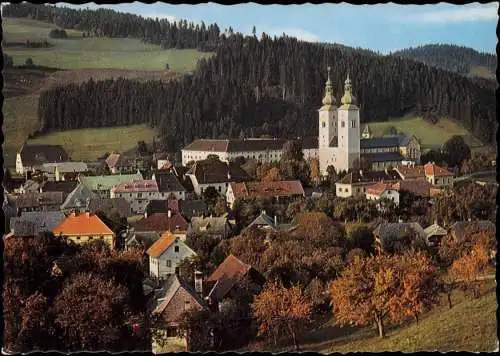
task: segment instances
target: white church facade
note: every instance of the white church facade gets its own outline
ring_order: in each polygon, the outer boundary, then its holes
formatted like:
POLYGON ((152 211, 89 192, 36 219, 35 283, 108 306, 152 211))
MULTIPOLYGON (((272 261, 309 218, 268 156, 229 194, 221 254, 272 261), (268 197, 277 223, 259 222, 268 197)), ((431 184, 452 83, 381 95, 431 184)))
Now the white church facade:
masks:
MULTIPOLYGON (((322 105, 318 111, 319 129, 317 137, 300 139, 305 159, 318 158, 321 175, 326 176, 328 166, 333 166, 337 172, 346 171, 352 168, 355 161, 361 158, 369 162, 371 169, 377 171, 396 166, 406 159, 410 159, 414 157, 406 157, 405 152, 414 152, 414 149, 408 150, 401 148, 402 139, 361 137, 360 122, 360 111, 352 91, 351 81, 348 74, 344 88, 344 93, 339 107, 337 107, 330 76, 330 66, 329 68, 322 105)), ((182 154, 182 164, 204 160, 210 155, 217 155, 221 161, 228 162, 240 156, 249 159, 254 159, 260 163, 279 161, 282 154, 282 148, 287 139, 267 138, 249 138, 245 139, 229 139, 225 140, 203 139, 196 140, 181 150, 182 154)), ((420 150, 418 146, 418 159, 420 155, 420 150)))

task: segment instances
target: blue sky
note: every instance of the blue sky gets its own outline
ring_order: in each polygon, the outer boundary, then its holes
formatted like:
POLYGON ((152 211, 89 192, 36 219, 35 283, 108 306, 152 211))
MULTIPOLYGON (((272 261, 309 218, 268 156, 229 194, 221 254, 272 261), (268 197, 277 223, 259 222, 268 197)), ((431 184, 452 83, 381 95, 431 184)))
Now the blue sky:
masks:
POLYGON ((408 47, 432 43, 447 43, 470 47, 482 52, 495 53, 497 40, 496 29, 498 18, 498 3, 455 5, 445 3, 422 5, 400 5, 391 3, 371 5, 353 5, 346 3, 335 4, 273 5, 264 5, 249 3, 229 6, 212 3, 193 5, 172 5, 163 3, 145 4, 137 2, 112 5, 98 5, 91 3, 81 5, 59 4, 76 8, 83 7, 95 8, 100 7, 111 8, 118 11, 133 13, 147 17, 166 18, 170 20, 183 19, 197 23, 203 21, 207 24, 216 22, 222 30, 231 26, 235 31, 249 33, 255 24, 258 36, 263 32, 272 36, 284 33, 309 41, 334 42, 350 46, 366 48, 385 53, 408 47))

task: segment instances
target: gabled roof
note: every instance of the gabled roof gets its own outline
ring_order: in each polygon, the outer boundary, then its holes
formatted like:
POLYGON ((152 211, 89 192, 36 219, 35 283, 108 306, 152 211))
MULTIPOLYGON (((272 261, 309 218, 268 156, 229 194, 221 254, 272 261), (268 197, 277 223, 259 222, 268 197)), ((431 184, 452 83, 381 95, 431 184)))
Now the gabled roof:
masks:
POLYGON ((162 232, 169 231, 174 232, 178 226, 181 231, 186 231, 188 226, 187 221, 179 214, 175 213, 171 214, 171 217, 169 218, 167 213, 156 213, 146 218, 142 218, 133 225, 135 231, 155 231, 162 232))
POLYGON ((64 209, 82 208, 86 207, 92 198, 97 198, 97 195, 83 184, 78 184, 76 188, 68 195, 61 206, 61 209, 66 210, 64 209))
POLYGON ((65 219, 65 215, 59 211, 48 211, 46 212, 23 212, 20 217, 14 217, 10 219, 10 230, 17 236, 33 236, 43 232, 50 232, 65 219))
POLYGON ((382 195, 384 191, 391 190, 398 190, 397 186, 396 185, 392 183, 382 182, 378 182, 373 185, 369 186, 366 191, 366 194, 372 194, 370 195, 380 196, 382 195))
POLYGON ((125 244, 126 246, 130 246, 134 241, 138 243, 140 243, 147 249, 149 249, 153 244, 154 243, 159 240, 161 236, 159 233, 155 232, 135 232, 131 231, 133 232, 129 232, 125 238, 125 244))
POLYGON ((248 174, 238 166, 232 163, 223 162, 217 159, 208 159, 196 162, 186 174, 194 175, 199 184, 221 183, 228 182, 236 182, 248 180, 249 178, 248 174))
POLYGON ((157 258, 159 257, 166 251, 171 247, 178 238, 173 235, 169 232, 167 232, 162 234, 160 238, 155 242, 149 248, 146 253, 151 257, 153 258, 157 258))
POLYGON ((362 153, 360 156, 365 159, 369 161, 370 163, 379 162, 391 162, 395 161, 399 162, 404 160, 404 158, 401 154, 400 152, 378 152, 374 153, 362 153))
POLYGON ((167 322, 179 322, 182 314, 188 304, 190 307, 194 307, 200 310, 206 307, 206 303, 198 296, 190 285, 178 278, 178 276, 174 274, 167 279, 162 289, 163 298, 159 299, 156 307, 153 311, 153 314, 159 314, 164 313, 166 323, 167 322))
POLYGON ((98 176, 80 176, 80 182, 92 190, 110 190, 114 186, 123 182, 128 182, 136 180, 143 180, 143 176, 139 173, 133 174, 121 174, 98 176))
POLYGON ((407 191, 412 193, 418 196, 426 197, 430 197, 430 190, 432 186, 429 182, 424 179, 404 179, 406 180, 401 180, 394 184, 394 185, 398 191, 407 191))
POLYGON ((158 192, 158 186, 155 180, 135 180, 127 182, 121 182, 114 186, 111 190, 112 192, 116 193, 139 192, 158 192))
POLYGON ((208 208, 206 203, 202 200, 182 200, 179 202, 180 206, 180 210, 182 215, 189 219, 190 219, 194 216, 198 216, 202 215, 207 212, 208 212, 208 208))
POLYGON ((43 192, 62 192, 66 194, 70 193, 77 187, 78 183, 77 181, 45 181, 41 186, 43 192))
POLYGON ((433 224, 424 229, 424 232, 427 238, 431 236, 443 236, 447 234, 447 231, 436 223, 433 224))
POLYGON ((425 176, 424 167, 421 165, 413 166, 409 166, 399 165, 395 168, 399 173, 402 179, 420 178, 424 178, 425 176))
POLYGON ((242 276, 246 275, 252 267, 249 265, 243 262, 231 254, 225 259, 209 277, 206 282, 215 282, 222 278, 222 277, 227 278, 231 278, 237 276, 237 275, 242 276))
POLYGON ((150 215, 157 213, 167 213, 169 209, 169 205, 167 200, 153 200, 149 201, 146 207, 147 214, 150 215))
POLYGON ((360 148, 362 149, 377 148, 381 148, 398 147, 399 143, 398 137, 394 136, 388 136, 386 137, 375 137, 367 139, 365 138, 360 139, 360 148))
POLYGON ((24 144, 18 153, 20 154, 23 166, 33 166, 40 165, 44 163, 57 162, 61 162, 68 161, 69 157, 68 153, 64 150, 62 146, 58 145, 42 145, 24 144))
POLYGON ((59 225, 55 228, 53 230, 54 235, 59 235, 59 234, 71 236, 78 235, 107 235, 114 234, 113 232, 97 215, 88 213, 82 213, 75 215, 71 214, 59 225))
POLYGON ((42 166, 35 167, 41 171, 51 173, 55 173, 57 167, 58 172, 61 173, 84 172, 88 170, 87 164, 84 162, 74 162, 71 161, 67 162, 44 163, 42 166))
POLYGON ((63 203, 64 199, 64 192, 32 192, 30 193, 23 194, 15 197, 15 201, 17 208, 22 208, 37 207, 47 205, 59 205, 63 203))
POLYGON ((90 198, 87 208, 90 212, 95 213, 101 211, 107 214, 114 210, 122 217, 128 217, 132 215, 131 205, 123 198, 104 198, 96 197, 94 198, 90 198))
POLYGON ((399 174, 394 170, 388 170, 387 173, 384 171, 366 171, 368 172, 353 171, 345 175, 338 183, 343 184, 365 183, 376 182, 383 180, 386 181, 395 181, 400 179, 399 174))
POLYGON ((193 217, 190 223, 191 229, 196 233, 225 233, 228 226, 227 216, 221 217, 193 217))
POLYGON ((473 221, 460 221, 456 222, 449 227, 449 231, 454 233, 456 237, 459 241, 463 239, 464 235, 468 232, 468 229, 474 231, 481 231, 496 232, 496 225, 488 220, 475 220, 473 221))
POLYGON ((106 163, 110 169, 117 167, 117 164, 120 158, 120 154, 115 153, 111 153, 106 159, 106 163))
POLYGON ((373 232, 375 236, 379 236, 382 247, 384 246, 386 241, 390 239, 400 239, 406 234, 413 230, 418 235, 423 238, 427 237, 421 225, 415 222, 399 223, 391 223, 383 222, 377 226, 373 232))
POLYGON ((425 175, 428 176, 435 176, 439 177, 444 176, 453 176, 453 173, 452 173, 445 169, 441 167, 440 167, 434 163, 428 163, 424 165, 425 175))
POLYGON ((43 184, 43 182, 39 182, 31 179, 29 179, 22 186, 25 192, 38 192, 40 188, 43 184))
POLYGON ((293 181, 281 181, 259 182, 230 183, 235 199, 246 197, 284 196, 305 195, 304 190, 300 181, 297 180, 293 181))
POLYGON ((247 229, 253 226, 267 226, 273 229, 276 229, 273 218, 269 216, 263 211, 263 212, 247 226, 247 229))
POLYGON ((174 192, 178 191, 182 192, 186 190, 182 184, 179 181, 175 174, 169 171, 163 172, 159 171, 154 173, 154 177, 157 183, 160 192, 174 192))

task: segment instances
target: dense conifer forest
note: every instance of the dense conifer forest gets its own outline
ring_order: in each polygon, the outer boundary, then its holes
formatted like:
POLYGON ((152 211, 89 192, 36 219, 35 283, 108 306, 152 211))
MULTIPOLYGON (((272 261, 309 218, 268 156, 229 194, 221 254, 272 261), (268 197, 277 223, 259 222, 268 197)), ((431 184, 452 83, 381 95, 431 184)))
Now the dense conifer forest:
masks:
POLYGON ((166 20, 158 21, 107 10, 72 10, 48 6, 16 4, 4 7, 4 16, 24 16, 53 22, 64 28, 79 28, 93 35, 138 37, 147 42, 160 43, 165 48, 187 48, 212 49, 216 56, 201 61, 196 71, 178 81, 166 83, 153 81, 143 83, 133 80, 120 79, 69 85, 42 92, 39 103, 39 114, 42 130, 70 129, 80 127, 100 127, 148 122, 158 128, 171 150, 178 149, 196 137, 210 137, 215 138, 262 135, 283 136, 309 136, 317 134, 317 110, 321 104, 328 65, 332 67, 332 80, 338 103, 343 93, 343 82, 349 72, 353 85, 353 89, 361 108, 361 122, 383 120, 412 111, 433 122, 440 116, 448 116, 457 120, 485 143, 494 142, 496 132, 496 112, 495 91, 491 86, 478 84, 459 74, 428 66, 420 62, 395 56, 381 56, 371 52, 355 50, 347 47, 305 42, 286 36, 271 38, 267 34, 247 36, 229 31, 228 36, 219 34, 217 25, 210 25, 205 31, 182 22, 170 25, 166 20))

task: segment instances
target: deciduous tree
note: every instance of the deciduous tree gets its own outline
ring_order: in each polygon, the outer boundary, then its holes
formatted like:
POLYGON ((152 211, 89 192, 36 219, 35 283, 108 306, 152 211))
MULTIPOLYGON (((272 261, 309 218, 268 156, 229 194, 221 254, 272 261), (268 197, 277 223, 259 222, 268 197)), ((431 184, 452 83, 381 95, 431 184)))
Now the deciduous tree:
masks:
POLYGON ((488 265, 489 258, 488 253, 484 247, 479 244, 475 244, 471 251, 465 254, 453 263, 450 269, 450 272, 460 284, 461 288, 472 293, 473 298, 477 298, 479 295, 479 285, 476 281, 478 277, 482 274, 488 265))

